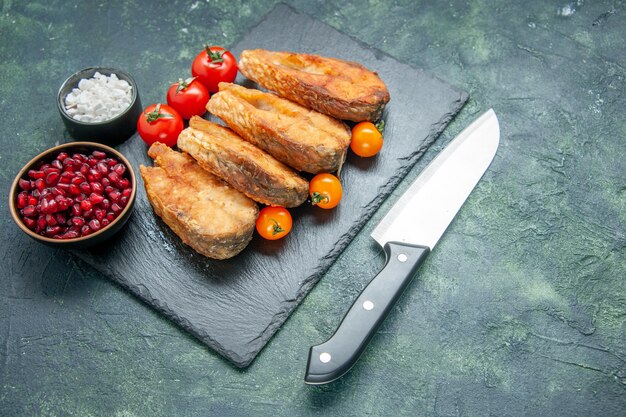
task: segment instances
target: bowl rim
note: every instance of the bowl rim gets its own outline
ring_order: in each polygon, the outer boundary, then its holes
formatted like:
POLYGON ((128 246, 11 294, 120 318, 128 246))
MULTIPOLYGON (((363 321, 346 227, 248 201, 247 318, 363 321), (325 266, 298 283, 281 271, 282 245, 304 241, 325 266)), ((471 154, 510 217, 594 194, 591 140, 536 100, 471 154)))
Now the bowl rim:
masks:
POLYGON ((62 116, 70 121, 79 125, 90 126, 104 126, 110 123, 114 122, 123 117, 134 107, 138 97, 137 84, 133 77, 125 71, 113 67, 97 66, 91 66, 77 71, 68 77, 61 85, 57 93, 57 106, 62 116), (64 103, 64 97, 62 97, 62 92, 70 82, 76 82, 80 81, 79 74, 93 70, 97 72, 102 71, 110 73, 114 73, 117 75, 121 75, 127 78, 132 88, 132 98, 130 103, 126 109, 113 118, 98 122, 85 122, 77 120, 67 113, 64 103))
POLYGON ((18 226, 23 231, 31 237, 37 240, 48 243, 60 245, 74 244, 77 242, 84 242, 100 235, 108 231, 126 215, 133 207, 136 196, 137 185, 136 176, 131 164, 125 156, 115 149, 109 146, 100 143, 84 141, 70 142, 58 145, 48 149, 40 153, 25 164, 15 177, 11 186, 9 194, 9 207, 12 219, 18 226), (35 163, 54 153, 73 147, 95 147, 114 155, 125 164, 130 175, 132 190, 127 204, 117 217, 108 225, 102 228, 96 232, 88 235, 70 239, 58 239, 46 237, 38 234, 26 227, 22 220, 16 205, 16 196, 18 192, 19 181, 35 163))

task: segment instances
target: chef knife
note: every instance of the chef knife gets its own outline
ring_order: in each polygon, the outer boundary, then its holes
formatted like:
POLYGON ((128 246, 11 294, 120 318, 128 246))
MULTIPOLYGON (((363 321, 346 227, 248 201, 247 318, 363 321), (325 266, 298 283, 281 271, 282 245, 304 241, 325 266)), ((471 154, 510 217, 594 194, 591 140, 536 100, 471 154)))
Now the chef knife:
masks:
POLYGON ((360 294, 343 319, 333 336, 324 343, 310 348, 305 379, 306 384, 324 384, 338 379, 353 366, 382 322, 415 274, 418 267, 434 247, 494 158, 499 142, 499 124, 495 112, 490 109, 459 134, 420 174, 370 234, 384 249, 386 256, 385 266, 360 294))

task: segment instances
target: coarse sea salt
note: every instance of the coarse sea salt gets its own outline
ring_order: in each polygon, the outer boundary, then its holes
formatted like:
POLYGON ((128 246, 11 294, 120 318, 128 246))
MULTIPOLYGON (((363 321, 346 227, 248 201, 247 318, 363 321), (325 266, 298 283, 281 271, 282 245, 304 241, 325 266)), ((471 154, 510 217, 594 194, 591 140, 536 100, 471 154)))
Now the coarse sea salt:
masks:
POLYGON ((112 119, 123 112, 130 106, 132 98, 132 86, 125 80, 120 80, 114 72, 109 76, 96 72, 92 78, 88 79, 81 79, 78 84, 65 98, 65 110, 72 118, 78 121, 96 123, 112 119))

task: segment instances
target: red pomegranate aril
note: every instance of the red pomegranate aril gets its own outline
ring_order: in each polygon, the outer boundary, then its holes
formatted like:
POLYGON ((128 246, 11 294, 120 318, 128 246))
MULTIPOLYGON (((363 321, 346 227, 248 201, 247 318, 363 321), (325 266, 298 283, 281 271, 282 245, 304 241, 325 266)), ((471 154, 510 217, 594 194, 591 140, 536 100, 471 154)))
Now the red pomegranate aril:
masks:
POLYGON ((87 163, 83 163, 80 168, 79 171, 81 174, 86 175, 87 175, 88 172, 90 168, 90 165, 87 163))
POLYGON ((67 221, 67 220, 66 216, 62 213, 57 213, 55 216, 55 218, 57 222, 57 224, 62 225, 66 225, 67 221))
POLYGON ((82 192, 81 191, 77 185, 71 184, 69 186, 69 193, 73 195, 78 195, 82 192))
POLYGON ((104 190, 104 188, 102 184, 98 182, 91 182, 89 184, 92 192, 98 194, 102 194, 104 190))
POLYGON ((40 191, 38 189, 34 189, 31 193, 32 196, 36 198, 39 198, 40 196, 40 191))
POLYGON ((91 188, 89 184, 90 183, 85 182, 81 182, 78 187, 80 191, 81 192, 86 194, 91 192, 91 188))
POLYGON ((51 162, 51 166, 60 170, 63 168, 63 164, 62 163, 59 159, 56 159, 51 162))
POLYGON ((65 152, 60 152, 57 157, 56 159, 59 159, 57 160, 62 161, 68 157, 68 154, 65 152))
POLYGON ((46 176, 45 181, 48 186, 52 186, 56 185, 59 179, 60 174, 57 172, 51 172, 46 176))
POLYGON ((85 194, 81 194, 77 196, 76 196, 75 200, 80 203, 81 202, 84 200, 85 200, 85 194))
POLYGON ((38 217, 37 222, 37 228, 40 230, 42 230, 46 228, 47 227, 47 223, 44 215, 42 215, 38 217))
POLYGON ((107 195, 112 192, 112 191, 117 190, 117 189, 109 185, 110 186, 106 186, 104 190, 107 195))
POLYGON ((78 227, 82 227, 85 223, 85 219, 84 218, 79 216, 76 216, 71 218, 71 224, 78 227))
POLYGON ((27 196, 27 205, 33 205, 33 206, 37 205, 38 201, 39 200, 35 197, 31 195, 27 196))
POLYGON ((53 172, 58 173, 62 172, 60 171, 62 170, 50 166, 43 169, 42 170, 46 176, 53 172))
POLYGON ((94 204, 100 204, 104 199, 104 197, 100 194, 93 193, 89 196, 89 200, 94 204))
POLYGON ((85 162, 82 160, 86 160, 86 159, 82 154, 76 153, 72 155, 72 158, 76 161, 80 163, 85 162))
POLYGON ((116 217, 116 215, 112 212, 108 212, 106 215, 106 219, 110 221, 113 221, 116 217))
POLYGON ((77 175, 73 178, 72 179, 70 183, 74 185, 78 185, 85 181, 85 177, 77 173, 77 175))
POLYGON ((124 197, 121 197, 119 203, 121 207, 125 207, 127 204, 129 199, 130 198, 122 196, 124 197))
POLYGON ((45 217, 45 218, 47 225, 52 226, 56 226, 57 224, 56 217, 51 214, 47 214, 45 217))
POLYGON ((63 190, 66 193, 70 192, 70 188, 72 184, 58 183, 56 186, 56 188, 63 190))
POLYGON ((30 229, 34 229, 35 228, 37 224, 36 220, 32 219, 33 218, 24 217, 22 220, 25 225, 30 229))
POLYGON ((44 180, 41 178, 40 178, 35 181, 35 186, 39 192, 42 192, 44 189, 46 185, 44 180))
POLYGON ((58 211, 64 211, 68 209, 72 204, 72 201, 68 199, 64 199, 58 202, 58 211))
POLYGON ((109 209, 111 204, 110 200, 105 198, 100 204, 100 206, 103 208, 101 209, 107 210, 109 209))
POLYGON ((92 206, 92 204, 90 200, 84 199, 86 200, 81 201, 80 204, 80 208, 84 211, 86 211, 91 210, 92 206))
POLYGON ((22 178, 20 178, 18 182, 19 187, 23 190, 26 191, 27 191, 31 189, 31 185, 30 181, 22 178))
POLYGON ((119 175, 120 177, 125 173, 126 169, 126 168, 123 164, 119 163, 114 166, 113 165, 112 171, 113 171, 119 175))
POLYGON ((119 180, 118 185, 121 189, 125 189, 130 188, 130 180, 126 178, 123 178, 119 180))
POLYGON ((117 203, 113 203, 111 206, 111 210, 116 214, 117 214, 122 211, 122 207, 118 204, 117 203))
POLYGON ((28 176, 33 179, 38 179, 43 178, 45 177, 45 173, 42 171, 33 170, 29 170, 28 172, 28 176))
POLYGON ((111 167, 115 166, 118 162, 117 160, 113 158, 110 158, 106 160, 106 161, 109 167, 111 167))
POLYGON ((23 216, 28 217, 33 217, 36 213, 36 207, 33 205, 29 205, 25 207, 24 207, 21 212, 23 216))
POLYGON ((82 236, 86 236, 94 232, 92 230, 88 225, 83 225, 81 229, 81 234, 82 236))
POLYGON ((76 203, 72 205, 71 211, 71 215, 75 217, 78 216, 82 215, 82 211, 80 207, 80 204, 76 203))
POLYGON ((101 151, 94 150, 91 155, 97 159, 102 159, 106 158, 106 153, 105 153, 101 151))
POLYGON ((89 219, 93 218, 93 209, 90 209, 83 212, 83 216, 85 219, 89 219))
POLYGON ((45 231, 45 232, 48 237, 52 237, 60 233, 61 231, 61 227, 59 226, 48 226, 45 231))
POLYGON ((104 187, 108 187, 111 186, 111 181, 106 177, 104 178, 102 178, 100 182, 104 187))
POLYGON ((125 197, 129 198, 132 192, 132 189, 130 188, 124 188, 122 192, 122 196, 125 197))
POLYGON ((79 237, 80 235, 77 231, 71 230, 69 230, 62 235, 61 234, 61 239, 71 239, 79 237))
POLYGON ((102 162, 99 162, 96 166, 97 171, 102 174, 104 175, 108 173, 109 171, 109 169, 106 163, 102 162))
POLYGON ((106 213, 104 210, 100 209, 95 209, 94 211, 94 215, 97 220, 102 221, 105 217, 106 213))
MULTIPOLYGON (((121 178, 120 178, 118 174, 114 172, 112 172, 108 174, 108 177, 112 183, 116 184, 119 186, 118 182, 119 182, 121 178)), ((119 187, 122 188, 124 187, 119 187)))
POLYGON ((91 167, 92 167, 96 165, 98 161, 93 155, 91 155, 88 157, 87 164, 91 167))
POLYGON ((120 200, 121 194, 118 190, 114 189, 112 191, 108 193, 108 195, 111 201, 116 202, 117 202, 120 200))
POLYGON ((20 210, 28 205, 28 195, 26 191, 23 191, 19 193, 17 197, 17 206, 20 210))
POLYGON ((109 225, 110 223, 110 221, 108 219, 104 218, 101 222, 102 227, 105 227, 109 225))
POLYGON ((94 231, 98 231, 101 227, 100 221, 96 219, 92 219, 88 224, 90 228, 94 231))

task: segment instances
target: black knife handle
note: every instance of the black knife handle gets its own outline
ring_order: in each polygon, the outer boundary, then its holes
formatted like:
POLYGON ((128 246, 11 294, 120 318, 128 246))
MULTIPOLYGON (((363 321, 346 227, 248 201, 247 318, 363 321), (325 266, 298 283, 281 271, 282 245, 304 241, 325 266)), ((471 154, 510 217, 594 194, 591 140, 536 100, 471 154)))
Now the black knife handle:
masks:
POLYGON ((372 337, 406 287, 411 281, 417 269, 431 250, 427 247, 395 242, 388 242, 384 248, 387 260, 384 267, 363 290, 345 316, 332 337, 324 343, 310 348, 305 379, 306 384, 324 384, 338 379, 354 365, 372 337))

